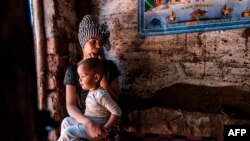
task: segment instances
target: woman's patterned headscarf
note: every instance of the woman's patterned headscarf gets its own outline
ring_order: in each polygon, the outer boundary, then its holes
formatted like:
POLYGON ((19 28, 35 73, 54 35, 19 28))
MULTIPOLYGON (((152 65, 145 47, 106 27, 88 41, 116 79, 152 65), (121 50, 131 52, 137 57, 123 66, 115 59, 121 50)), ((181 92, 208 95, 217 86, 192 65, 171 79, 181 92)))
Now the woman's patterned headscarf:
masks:
POLYGON ((94 18, 94 17, 90 15, 85 15, 87 16, 84 16, 79 26, 79 30, 78 35, 79 42, 82 48, 83 46, 84 48, 85 43, 90 39, 95 36, 101 36, 103 41, 102 42, 104 47, 108 50, 110 49, 110 45, 109 38, 110 34, 108 30, 107 29, 108 27, 106 23, 102 24, 98 24, 94 18))

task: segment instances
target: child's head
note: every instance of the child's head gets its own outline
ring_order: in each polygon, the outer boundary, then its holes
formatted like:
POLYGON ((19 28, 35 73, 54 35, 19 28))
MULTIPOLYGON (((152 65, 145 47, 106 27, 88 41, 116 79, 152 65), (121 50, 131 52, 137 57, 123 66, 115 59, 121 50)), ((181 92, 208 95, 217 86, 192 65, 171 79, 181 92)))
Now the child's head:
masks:
POLYGON ((90 90, 90 91, 95 89, 99 87, 100 83, 101 80, 104 73, 104 68, 103 63, 100 59, 94 58, 89 58, 87 59, 82 61, 78 63, 77 71, 79 75, 79 81, 82 88, 86 90, 90 90))

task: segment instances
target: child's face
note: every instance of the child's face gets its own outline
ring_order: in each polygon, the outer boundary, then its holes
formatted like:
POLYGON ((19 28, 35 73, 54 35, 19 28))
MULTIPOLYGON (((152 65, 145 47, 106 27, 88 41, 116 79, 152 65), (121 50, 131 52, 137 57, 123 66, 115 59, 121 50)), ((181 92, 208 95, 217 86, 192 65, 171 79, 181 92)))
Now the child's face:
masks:
POLYGON ((77 71, 79 75, 79 81, 81 86, 84 90, 88 90, 92 91, 91 90, 96 88, 97 84, 97 82, 95 76, 95 75, 97 75, 90 71, 90 70, 87 66, 81 65, 77 68, 77 71))

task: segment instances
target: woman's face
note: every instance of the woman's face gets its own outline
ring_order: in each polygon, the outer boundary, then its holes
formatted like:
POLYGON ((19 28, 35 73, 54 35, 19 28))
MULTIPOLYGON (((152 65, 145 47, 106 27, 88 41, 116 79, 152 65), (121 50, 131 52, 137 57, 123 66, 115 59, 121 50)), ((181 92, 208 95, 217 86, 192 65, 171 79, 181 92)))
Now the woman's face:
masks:
POLYGON ((84 46, 83 51, 84 58, 96 57, 99 58, 97 57, 102 57, 103 52, 102 47, 102 38, 100 36, 96 36, 94 37, 93 37, 89 40, 88 40, 84 46))

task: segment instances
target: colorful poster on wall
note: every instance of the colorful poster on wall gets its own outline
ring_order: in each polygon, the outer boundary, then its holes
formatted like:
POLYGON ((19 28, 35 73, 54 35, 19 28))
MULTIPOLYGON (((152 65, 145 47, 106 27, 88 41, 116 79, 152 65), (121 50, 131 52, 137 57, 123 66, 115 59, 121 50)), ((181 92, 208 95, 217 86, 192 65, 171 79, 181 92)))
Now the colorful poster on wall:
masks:
POLYGON ((242 28, 250 28, 250 0, 138 0, 139 26, 139 30, 140 34, 145 36, 150 35, 176 34, 184 33, 197 32, 207 31, 222 30, 242 28))

